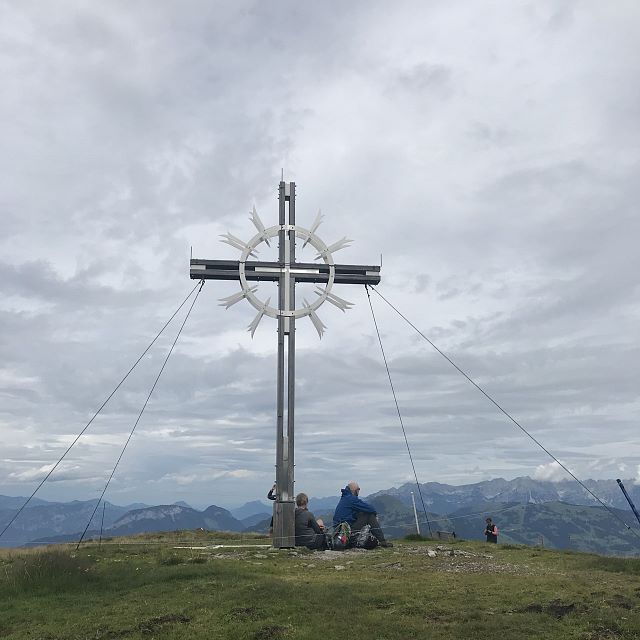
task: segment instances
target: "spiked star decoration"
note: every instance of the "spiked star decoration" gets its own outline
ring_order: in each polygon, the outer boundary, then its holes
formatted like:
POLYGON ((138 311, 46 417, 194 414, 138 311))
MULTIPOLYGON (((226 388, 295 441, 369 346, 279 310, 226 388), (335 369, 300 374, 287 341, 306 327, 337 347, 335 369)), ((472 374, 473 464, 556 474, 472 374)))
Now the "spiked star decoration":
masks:
POLYGON ((259 216, 254 205, 250 214, 250 218, 258 232, 252 239, 246 242, 229 233, 222 235, 223 242, 241 251, 241 256, 238 264, 239 278, 242 290, 235 294, 221 299, 219 303, 227 308, 246 298, 258 312, 248 329, 253 337, 261 320, 265 315, 274 318, 281 316, 297 318, 309 317, 320 338, 327 328, 317 315, 318 309, 326 300, 344 312, 354 305, 331 292, 336 278, 336 267, 333 260, 333 253, 349 246, 352 241, 344 238, 328 246, 317 236, 316 231, 322 222, 323 216, 319 210, 310 230, 296 225, 286 225, 286 230, 295 233, 295 237, 304 240, 303 248, 308 244, 318 251, 315 260, 322 260, 324 264, 323 278, 316 278, 321 271, 314 265, 299 263, 272 264, 247 262, 249 257, 257 258, 258 246, 263 242, 270 246, 270 239, 278 236, 282 230, 280 225, 266 228, 259 216), (258 287, 248 285, 248 275, 250 269, 253 274, 270 273, 277 273, 296 278, 300 282, 309 281, 309 276, 313 276, 311 281, 322 281, 325 286, 316 288, 317 299, 310 303, 305 300, 305 305, 298 309, 281 310, 270 306, 270 298, 265 302, 261 301, 256 294, 258 287))

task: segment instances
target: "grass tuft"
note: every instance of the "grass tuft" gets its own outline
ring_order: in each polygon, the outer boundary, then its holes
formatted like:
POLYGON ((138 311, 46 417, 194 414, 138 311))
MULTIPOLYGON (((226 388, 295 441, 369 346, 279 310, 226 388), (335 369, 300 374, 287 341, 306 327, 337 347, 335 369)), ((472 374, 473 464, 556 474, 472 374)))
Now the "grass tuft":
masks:
POLYGON ((2 567, 6 584, 10 591, 20 591, 24 590, 62 588, 69 589, 75 587, 81 588, 91 578, 90 574, 93 564, 89 557, 73 553, 67 549, 51 548, 53 549, 37 550, 3 557, 2 567))
POLYGON ((162 550, 158 559, 159 564, 165 566, 173 566, 183 564, 189 559, 182 555, 172 552, 166 553, 162 550))
POLYGON ((426 541, 430 538, 425 537, 420 534, 414 533, 413 534, 409 534, 404 537, 404 540, 409 541, 426 541))

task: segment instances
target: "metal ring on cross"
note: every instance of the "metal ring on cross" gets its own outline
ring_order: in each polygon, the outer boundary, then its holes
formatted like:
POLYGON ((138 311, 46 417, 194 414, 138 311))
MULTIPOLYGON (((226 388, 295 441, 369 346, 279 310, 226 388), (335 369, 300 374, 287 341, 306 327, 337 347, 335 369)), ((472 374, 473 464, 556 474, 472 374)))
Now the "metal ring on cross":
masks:
MULTIPOLYGON (((277 225, 266 229, 253 237, 244 247, 239 262, 239 278, 244 296, 256 310, 276 319, 280 316, 287 316, 297 318, 305 317, 313 314, 327 299, 333 286, 335 278, 335 267, 331 252, 327 246, 315 233, 297 225, 277 225), (305 241, 316 249, 329 269, 329 277, 322 293, 318 292, 318 299, 309 305, 289 311, 280 310, 262 301, 255 295, 246 278, 245 267, 246 261, 259 244, 267 240, 278 236, 283 228, 287 233, 294 230, 296 237, 305 241)), ((294 264, 288 267, 295 268, 294 264)))

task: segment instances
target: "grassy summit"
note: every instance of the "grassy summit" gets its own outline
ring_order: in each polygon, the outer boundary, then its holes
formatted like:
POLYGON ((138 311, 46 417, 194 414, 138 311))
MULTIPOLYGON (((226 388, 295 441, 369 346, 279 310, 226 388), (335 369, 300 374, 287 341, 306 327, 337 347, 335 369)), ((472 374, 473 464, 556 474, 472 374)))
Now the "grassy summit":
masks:
POLYGON ((210 533, 185 532, 106 541, 102 548, 90 543, 76 553, 73 547, 4 551, 0 554, 0 638, 59 639, 201 639, 222 638, 271 639, 284 638, 467 639, 492 637, 507 640, 526 638, 564 639, 640 638, 640 560, 477 543, 404 542, 389 550, 335 552, 279 551, 257 546, 182 549, 175 546, 206 547, 215 543, 253 545, 269 544, 267 539, 256 536, 233 537, 210 533))

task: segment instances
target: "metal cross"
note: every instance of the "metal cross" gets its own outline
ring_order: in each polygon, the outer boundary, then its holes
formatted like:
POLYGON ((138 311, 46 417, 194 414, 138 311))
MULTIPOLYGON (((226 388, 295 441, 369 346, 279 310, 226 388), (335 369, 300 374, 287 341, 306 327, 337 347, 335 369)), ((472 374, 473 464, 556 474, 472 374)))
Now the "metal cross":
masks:
POLYGON ((274 511, 273 542, 275 547, 284 548, 295 546, 294 456, 295 345, 295 322, 297 318, 309 317, 321 338, 326 328, 315 312, 326 300, 344 312, 354 305, 331 292, 334 284, 378 284, 380 280, 380 266, 345 265, 335 264, 332 253, 351 245, 346 237, 328 246, 315 234, 324 216, 319 212, 310 229, 299 227, 295 221, 295 182, 279 183, 279 224, 266 229, 254 208, 249 216, 258 232, 251 240, 245 242, 229 233, 222 236, 224 242, 241 251, 239 261, 190 259, 190 278, 195 279, 240 280, 241 291, 221 300, 221 305, 227 308, 246 298, 258 312, 249 327, 252 337, 264 315, 278 319, 277 431, 276 462, 276 501, 274 511), (270 306, 270 297, 264 302, 257 297, 258 286, 249 282, 272 281, 278 283, 278 307, 270 306), (295 285, 299 282, 320 284, 315 291, 317 298, 311 302, 305 299, 302 307, 295 307, 295 285), (263 242, 270 247, 270 240, 277 237, 279 244, 279 262, 270 262, 248 259, 257 257, 258 247, 263 242), (303 247, 310 245, 318 252, 314 263, 296 263, 296 239, 303 241, 303 247), (285 356, 288 365, 285 374, 285 356), (285 427, 285 404, 286 408, 286 432, 285 427), (286 212, 288 202, 288 223, 286 212))

